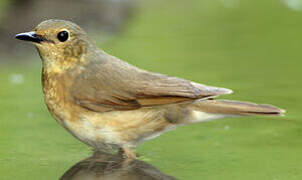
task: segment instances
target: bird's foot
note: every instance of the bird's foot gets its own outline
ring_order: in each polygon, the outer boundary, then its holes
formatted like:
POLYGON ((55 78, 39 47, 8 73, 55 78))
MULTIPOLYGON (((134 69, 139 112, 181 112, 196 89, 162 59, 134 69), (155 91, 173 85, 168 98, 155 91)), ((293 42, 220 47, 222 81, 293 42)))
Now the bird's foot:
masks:
POLYGON ((130 162, 136 159, 136 154, 129 148, 120 148, 118 152, 120 156, 121 155, 125 160, 125 162, 129 163, 130 162))

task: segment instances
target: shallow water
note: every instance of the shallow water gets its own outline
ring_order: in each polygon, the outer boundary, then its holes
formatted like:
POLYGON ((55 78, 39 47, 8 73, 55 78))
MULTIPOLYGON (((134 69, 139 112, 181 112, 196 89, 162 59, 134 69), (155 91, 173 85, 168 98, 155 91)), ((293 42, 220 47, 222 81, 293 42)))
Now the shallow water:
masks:
MULTIPOLYGON (((277 105, 287 110, 286 117, 253 117, 231 118, 182 127, 161 136, 138 147, 137 152, 141 155, 139 159, 157 168, 161 173, 170 175, 178 179, 206 179, 213 180, 217 179, 248 180, 258 179, 267 180, 298 180, 302 178, 302 132, 301 107, 302 95, 301 74, 302 11, 290 7, 283 1, 267 0, 243 1, 212 0, 196 1, 168 0, 164 1, 147 1, 141 5, 138 15, 132 20, 125 32, 119 35, 110 43, 98 45, 108 52, 142 68, 188 79, 205 84, 226 87, 234 90, 234 94, 221 97, 227 99, 244 100, 277 105)), ((59 179, 71 166, 92 154, 90 149, 70 135, 51 118, 43 102, 40 81, 40 61, 37 53, 33 52, 35 62, 0 66, 0 179, 59 179)))
POLYGON ((148 163, 140 160, 129 159, 125 159, 123 156, 105 153, 103 152, 94 152, 93 155, 79 162, 74 165, 69 169, 61 176, 60 180, 79 180, 88 179, 90 180, 94 179, 111 180, 174 180, 175 178, 164 174, 148 163))

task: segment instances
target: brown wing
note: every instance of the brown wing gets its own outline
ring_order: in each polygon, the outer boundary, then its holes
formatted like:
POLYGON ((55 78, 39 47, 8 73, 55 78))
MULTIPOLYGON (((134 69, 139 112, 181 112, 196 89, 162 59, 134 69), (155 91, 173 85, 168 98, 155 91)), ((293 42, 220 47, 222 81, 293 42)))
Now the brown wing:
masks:
POLYGON ((75 82, 71 89, 71 93, 77 103, 81 106, 94 111, 101 112, 116 110, 130 110, 137 109, 141 107, 152 106, 176 103, 215 96, 222 94, 228 94, 233 91, 227 89, 207 86, 195 83, 182 79, 145 71, 137 68, 114 57, 106 54, 103 54, 99 58, 102 60, 95 60, 87 64, 82 72, 75 80, 75 82))

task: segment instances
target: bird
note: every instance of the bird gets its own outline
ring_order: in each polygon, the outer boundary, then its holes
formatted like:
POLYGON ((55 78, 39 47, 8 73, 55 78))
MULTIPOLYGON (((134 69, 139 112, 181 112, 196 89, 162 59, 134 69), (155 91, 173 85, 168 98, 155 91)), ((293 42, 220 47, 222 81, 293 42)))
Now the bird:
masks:
POLYGON ((42 84, 45 103, 50 113, 56 121, 75 137, 97 151, 110 152, 122 154, 126 159, 135 159, 136 155, 133 150, 142 143, 179 126, 228 117, 255 115, 272 116, 283 116, 286 111, 275 106, 241 101, 217 99, 217 96, 231 94, 232 90, 225 88, 210 86, 176 77, 161 74, 141 69, 101 50, 82 28, 72 22, 64 20, 50 19, 42 22, 29 32, 17 34, 16 39, 33 42, 42 60, 42 84))

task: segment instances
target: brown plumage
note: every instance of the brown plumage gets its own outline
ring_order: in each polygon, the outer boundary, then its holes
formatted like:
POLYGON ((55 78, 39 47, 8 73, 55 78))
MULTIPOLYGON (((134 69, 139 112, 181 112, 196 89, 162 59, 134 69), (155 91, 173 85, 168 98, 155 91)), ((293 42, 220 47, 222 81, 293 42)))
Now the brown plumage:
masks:
POLYGON ((134 147, 139 144, 177 126, 220 118, 227 116, 246 115, 282 115, 285 111, 270 105, 261 105, 245 102, 222 100, 216 100, 212 98, 220 95, 233 93, 228 89, 208 86, 177 78, 142 70, 103 52, 91 41, 83 30, 73 23, 61 20, 50 20, 40 23, 32 32, 19 34, 15 38, 34 42, 37 48, 43 63, 42 79, 45 102, 50 112, 57 121, 72 134, 80 140, 96 149, 106 150, 119 147, 130 157, 134 157, 128 147, 134 147))

